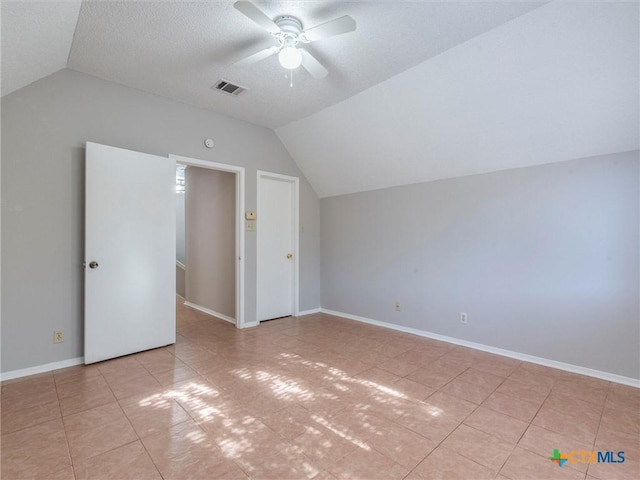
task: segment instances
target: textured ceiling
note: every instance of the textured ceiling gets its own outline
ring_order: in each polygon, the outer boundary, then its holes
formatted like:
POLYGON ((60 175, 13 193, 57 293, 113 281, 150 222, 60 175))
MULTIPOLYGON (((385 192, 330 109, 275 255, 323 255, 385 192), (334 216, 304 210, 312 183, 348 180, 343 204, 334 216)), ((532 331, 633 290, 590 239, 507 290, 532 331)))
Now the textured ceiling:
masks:
POLYGON ((553 2, 471 40, 323 111, 275 130, 320 197, 520 167, 639 149, 639 4, 635 2, 553 2))
MULTIPOLYGON (((249 54, 275 44, 274 38, 232 7, 234 0, 189 2, 90 1, 83 1, 67 67, 122 84, 209 109, 264 126, 277 127, 307 116, 378 83, 450 48, 533 9, 545 2, 373 1, 284 1, 254 2, 270 17, 286 14, 297 16, 307 28, 347 14, 357 21, 357 31, 310 44, 308 48, 329 70, 329 75, 321 80, 313 80, 302 68, 294 72, 294 88, 290 86, 275 56, 248 67, 235 67, 231 63, 249 54), (220 77, 250 89, 238 97, 231 97, 210 89, 220 77)), ((42 22, 22 28, 22 40, 31 42, 31 32, 40 30, 42 22)), ((46 60, 43 54, 37 61, 46 60)))
POLYGON ((308 48, 329 70, 327 78, 314 81, 302 68, 294 72, 292 89, 275 56, 249 67, 234 67, 232 62, 274 44, 272 37, 233 8, 233 0, 188 2, 179 1, 2 1, 2 92, 3 96, 64 67, 273 128, 321 197, 325 196, 558 161, 638 148, 638 24, 638 2, 596 0, 587 2, 564 0, 530 2, 517 0, 477 1, 285 1, 255 2, 269 17, 286 14, 297 16, 307 28, 347 14, 357 20, 357 31, 311 44, 308 48), (235 98, 210 89, 220 77, 249 89, 235 98))

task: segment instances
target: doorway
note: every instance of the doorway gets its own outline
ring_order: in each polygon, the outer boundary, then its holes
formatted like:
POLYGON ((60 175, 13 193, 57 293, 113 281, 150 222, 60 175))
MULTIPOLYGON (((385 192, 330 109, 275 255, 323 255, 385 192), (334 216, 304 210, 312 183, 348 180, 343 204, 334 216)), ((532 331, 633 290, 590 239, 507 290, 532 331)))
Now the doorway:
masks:
POLYGON ((298 314, 298 270, 299 178, 266 172, 257 171, 257 287, 256 314, 258 322, 298 314))
MULTIPOLYGON (((244 232, 242 218, 242 213, 244 209, 244 168, 230 165, 173 155, 168 156, 177 163, 185 166, 188 172, 193 166, 195 170, 203 169, 211 171, 225 172, 233 175, 235 179, 235 207, 232 222, 235 234, 234 244, 235 274, 234 290, 235 296, 235 304, 233 310, 236 316, 226 315, 224 313, 205 308, 198 304, 187 302, 185 304, 233 323, 239 328, 245 328, 244 309, 244 232)), ((189 241, 187 240, 186 248, 187 290, 189 296, 189 241)), ((189 187, 187 180, 187 190, 189 187)))

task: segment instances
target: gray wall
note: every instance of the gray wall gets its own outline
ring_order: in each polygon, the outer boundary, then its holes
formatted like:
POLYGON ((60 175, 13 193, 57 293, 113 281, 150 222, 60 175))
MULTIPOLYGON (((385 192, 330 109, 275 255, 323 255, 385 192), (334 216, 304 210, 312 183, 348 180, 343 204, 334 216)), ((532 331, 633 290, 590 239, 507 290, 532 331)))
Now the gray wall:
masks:
POLYGON ((235 302, 236 298, 235 285, 236 280, 235 263, 236 236, 235 219, 236 175, 232 173, 193 167, 188 167, 186 171, 186 291, 186 300, 200 306, 232 318, 236 317, 235 302))
POLYGON ((185 298, 186 292, 186 270, 177 264, 176 265, 176 293, 183 298, 185 298))
MULTIPOLYGON (((301 222, 307 227, 300 237, 301 249, 300 307, 304 309, 319 308, 319 200, 272 130, 102 80, 70 70, 63 70, 2 98, 2 342, 1 371, 5 372, 83 356, 83 230, 84 144, 89 141, 165 156, 169 153, 246 167, 246 210, 256 210, 256 169, 301 177, 301 222), (53 329, 65 330, 65 343, 53 345, 53 329), (210 151, 202 143, 209 136, 217 142, 210 151)), ((255 321, 256 233, 246 232, 245 321, 255 321)))
POLYGON ((186 197, 185 193, 176 193, 176 260, 184 265, 186 260, 185 253, 185 197, 186 197))
MULTIPOLYGON (((177 193, 176 194, 176 260, 185 266, 186 261, 186 255, 185 251, 186 247, 185 214, 185 200, 186 196, 184 192, 177 193)), ((184 298, 186 293, 186 273, 184 268, 176 264, 176 293, 184 298)))
POLYGON ((640 378, 639 247, 639 165, 638 151, 321 199, 322 308, 334 310, 634 378, 640 378), (459 311, 468 313, 469 324, 459 324, 459 311), (396 300, 402 303, 402 312, 393 310, 396 300))

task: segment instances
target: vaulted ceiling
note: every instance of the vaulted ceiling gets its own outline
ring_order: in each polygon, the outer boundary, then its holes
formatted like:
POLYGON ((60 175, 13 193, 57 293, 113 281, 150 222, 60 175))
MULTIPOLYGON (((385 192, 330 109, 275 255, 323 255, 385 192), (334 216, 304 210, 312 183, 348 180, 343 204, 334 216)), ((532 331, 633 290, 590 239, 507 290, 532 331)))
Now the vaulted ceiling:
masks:
POLYGON ((297 16, 307 28, 347 14, 357 21, 357 31, 310 44, 307 48, 330 70, 327 78, 315 80, 301 68, 294 72, 292 88, 275 56, 246 67, 233 66, 235 60, 274 44, 274 38, 233 8, 233 0, 184 2, 84 1, 2 1, 2 92, 3 96, 64 67, 273 128, 320 196, 326 196, 556 161, 638 148, 638 2, 415 1, 306 1, 253 2, 271 18, 284 14, 297 16), (235 98, 210 89, 221 78, 249 89, 235 98))

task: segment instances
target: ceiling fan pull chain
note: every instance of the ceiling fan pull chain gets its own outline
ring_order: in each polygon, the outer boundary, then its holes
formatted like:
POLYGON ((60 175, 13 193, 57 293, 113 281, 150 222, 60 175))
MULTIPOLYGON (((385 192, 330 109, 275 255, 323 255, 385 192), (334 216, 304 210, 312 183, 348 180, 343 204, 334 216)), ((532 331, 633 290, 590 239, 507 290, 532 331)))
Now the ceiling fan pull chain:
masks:
POLYGON ((293 85, 293 69, 288 71, 290 72, 290 86, 292 89, 293 85))

